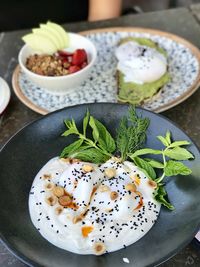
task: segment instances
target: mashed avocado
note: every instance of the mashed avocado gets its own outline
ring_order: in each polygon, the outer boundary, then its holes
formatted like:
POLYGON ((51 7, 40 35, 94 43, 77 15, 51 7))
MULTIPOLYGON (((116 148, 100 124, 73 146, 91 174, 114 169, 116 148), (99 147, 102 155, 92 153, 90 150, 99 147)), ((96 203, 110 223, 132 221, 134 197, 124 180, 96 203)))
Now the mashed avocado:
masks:
MULTIPOLYGON (((149 83, 142 84, 138 84, 131 82, 125 82, 124 79, 124 74, 119 71, 117 72, 118 80, 119 91, 118 94, 118 100, 121 102, 127 102, 133 104, 139 104, 146 100, 151 99, 164 85, 170 81, 170 76, 168 72, 165 73, 159 80, 149 83)), ((121 40, 120 44, 131 41, 134 41, 140 44, 140 45, 144 45, 155 49, 166 57, 167 55, 165 50, 159 47, 156 43, 149 39, 144 38, 140 38, 128 37, 121 40)))

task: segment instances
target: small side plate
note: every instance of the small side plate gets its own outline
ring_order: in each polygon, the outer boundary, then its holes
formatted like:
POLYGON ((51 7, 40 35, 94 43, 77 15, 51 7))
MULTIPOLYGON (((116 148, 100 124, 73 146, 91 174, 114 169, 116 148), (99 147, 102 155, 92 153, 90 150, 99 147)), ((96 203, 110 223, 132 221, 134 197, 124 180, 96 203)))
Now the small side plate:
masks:
POLYGON ((7 83, 4 79, 0 77, 0 115, 1 115, 7 106, 9 102, 10 98, 10 89, 7 83))

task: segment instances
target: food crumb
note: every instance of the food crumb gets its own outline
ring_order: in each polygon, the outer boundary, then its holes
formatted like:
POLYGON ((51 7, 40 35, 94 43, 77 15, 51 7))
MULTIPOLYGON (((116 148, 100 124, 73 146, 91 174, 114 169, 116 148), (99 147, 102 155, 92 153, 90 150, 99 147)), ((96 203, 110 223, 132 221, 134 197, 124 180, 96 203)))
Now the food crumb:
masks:
POLYGON ((123 261, 128 264, 130 263, 129 259, 127 258, 123 258, 123 261))

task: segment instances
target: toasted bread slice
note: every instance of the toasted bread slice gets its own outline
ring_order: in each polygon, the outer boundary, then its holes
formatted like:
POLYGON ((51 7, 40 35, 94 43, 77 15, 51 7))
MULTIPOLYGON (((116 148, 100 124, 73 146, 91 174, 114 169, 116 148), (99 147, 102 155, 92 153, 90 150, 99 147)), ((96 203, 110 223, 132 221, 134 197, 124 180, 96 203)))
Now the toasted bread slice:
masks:
MULTIPOLYGON (((119 102, 128 103, 136 105, 140 105, 151 100, 156 98, 159 97, 161 88, 170 81, 170 75, 167 71, 159 80, 149 83, 142 84, 138 84, 131 82, 125 82, 123 73, 121 73, 118 69, 116 73, 116 74, 118 85, 118 95, 117 97, 119 102)), ((138 42, 139 44, 148 46, 154 48, 164 55, 165 56, 167 56, 166 51, 162 48, 159 47, 156 43, 149 39, 144 38, 140 38, 129 37, 122 39, 119 44, 119 45, 126 42, 133 41, 138 42)))
POLYGON ((143 84, 143 85, 130 82, 124 82, 124 75, 119 71, 117 71, 118 91, 118 95, 117 97, 119 102, 129 103, 132 104, 137 105, 142 104, 149 101, 154 97, 154 100, 157 94, 159 98, 160 91, 163 86, 170 81, 170 76, 168 72, 167 72, 158 80, 152 83, 147 83, 143 84))

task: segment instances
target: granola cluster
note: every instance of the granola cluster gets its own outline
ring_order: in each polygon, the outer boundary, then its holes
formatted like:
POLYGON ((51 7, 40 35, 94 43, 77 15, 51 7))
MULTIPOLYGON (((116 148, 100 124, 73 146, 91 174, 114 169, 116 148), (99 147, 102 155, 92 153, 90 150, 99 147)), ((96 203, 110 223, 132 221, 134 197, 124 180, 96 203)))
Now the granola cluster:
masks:
POLYGON ((87 54, 85 50, 83 49, 77 49, 72 53, 64 51, 59 51, 51 55, 44 54, 40 55, 37 54, 31 55, 27 58, 26 63, 26 67, 31 71, 37 74, 45 76, 62 76, 74 73, 86 67, 88 63, 87 54))
POLYGON ((69 74, 69 70, 66 68, 70 65, 69 64, 68 62, 63 62, 60 58, 55 55, 41 55, 35 54, 28 57, 26 63, 26 67, 31 71, 37 74, 47 76, 61 76, 69 74))

